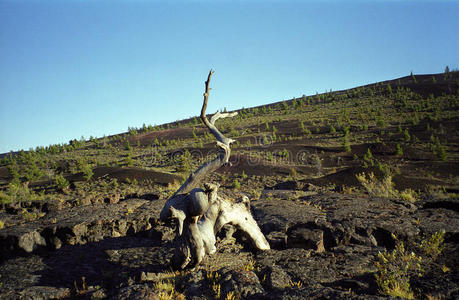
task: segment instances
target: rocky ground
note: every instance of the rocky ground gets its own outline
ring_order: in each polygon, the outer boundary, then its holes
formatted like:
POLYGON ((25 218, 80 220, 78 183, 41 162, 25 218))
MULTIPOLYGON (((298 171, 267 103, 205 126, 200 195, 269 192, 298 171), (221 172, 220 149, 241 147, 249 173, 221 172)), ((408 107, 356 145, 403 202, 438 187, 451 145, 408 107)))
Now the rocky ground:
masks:
POLYGON ((254 253, 237 232, 231 237, 222 234, 218 242, 218 252, 205 260, 204 264, 192 271, 175 272, 170 269, 169 262, 173 252, 173 224, 163 224, 157 220, 165 200, 126 199, 114 204, 108 203, 67 208, 51 203, 45 206, 48 211, 45 217, 24 225, 5 228, 0 231, 2 262, 0 266, 1 299, 103 298, 118 299, 166 299, 166 295, 177 298, 198 299, 210 299, 232 297, 244 299, 376 299, 383 298, 375 282, 376 263, 378 252, 391 251, 400 240, 409 249, 421 254, 419 243, 423 238, 443 229, 446 233, 444 250, 435 260, 427 255, 422 255, 422 276, 411 276, 410 281, 415 297, 423 299, 454 299, 459 297, 458 249, 459 225, 459 201, 452 199, 425 199, 415 203, 385 198, 376 198, 363 194, 344 194, 309 185, 300 190, 287 190, 265 189, 259 200, 252 201, 252 213, 272 247, 270 251, 254 253))
POLYGON ((372 299, 402 297, 409 299, 459 299, 459 215, 459 71, 443 74, 413 75, 347 90, 300 97, 252 108, 238 110, 238 116, 218 121, 217 125, 224 134, 236 140, 232 145, 231 167, 226 166, 209 175, 207 181, 221 184, 219 191, 230 200, 240 198, 236 193, 246 193, 251 200, 252 213, 270 244, 272 250, 255 253, 244 236, 227 227, 219 235, 216 252, 194 270, 174 271, 169 263, 174 251, 174 225, 159 222, 159 213, 165 202, 191 172, 216 155, 215 139, 196 117, 157 126, 147 126, 109 137, 72 140, 67 144, 38 147, 34 150, 0 155, 0 299, 259 299, 372 299))

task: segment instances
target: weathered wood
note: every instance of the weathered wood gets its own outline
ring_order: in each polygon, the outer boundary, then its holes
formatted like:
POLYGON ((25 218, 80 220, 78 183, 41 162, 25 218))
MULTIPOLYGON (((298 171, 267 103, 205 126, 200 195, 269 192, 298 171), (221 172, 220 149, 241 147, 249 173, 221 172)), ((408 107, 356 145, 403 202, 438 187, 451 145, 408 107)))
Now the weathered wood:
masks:
POLYGON ((213 74, 211 70, 205 83, 204 101, 201 111, 201 120, 215 137, 220 150, 216 158, 202 165, 188 177, 184 183, 165 204, 160 214, 160 219, 164 221, 171 218, 176 220, 177 224, 176 235, 176 250, 173 260, 173 266, 182 269, 200 264, 205 255, 212 254, 216 251, 215 245, 216 235, 224 225, 229 224, 244 232, 251 241, 255 249, 262 250, 270 249, 269 245, 250 212, 249 199, 244 196, 239 202, 233 203, 217 195, 219 185, 203 182, 206 176, 221 167, 229 163, 231 151, 230 145, 235 140, 225 137, 214 124, 218 119, 235 116, 238 112, 226 113, 217 112, 208 120, 206 112, 210 89, 210 80, 213 74), (204 189, 200 188, 201 183, 204 189))

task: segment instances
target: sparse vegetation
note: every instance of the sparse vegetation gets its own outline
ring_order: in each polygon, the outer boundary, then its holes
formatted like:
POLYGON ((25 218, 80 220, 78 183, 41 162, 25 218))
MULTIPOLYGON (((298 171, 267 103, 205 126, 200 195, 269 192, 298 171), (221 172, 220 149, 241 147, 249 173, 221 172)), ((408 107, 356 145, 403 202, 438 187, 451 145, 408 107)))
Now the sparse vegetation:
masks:
MULTIPOLYGON (((240 194, 248 195, 251 201, 256 200, 251 208, 258 211, 265 200, 289 200, 281 202, 310 208, 311 214, 329 218, 340 205, 357 200, 371 207, 373 213, 378 214, 380 202, 391 209, 391 215, 383 214, 373 222, 392 222, 397 209, 414 211, 426 203, 449 207, 457 195, 458 178, 452 169, 459 157, 457 149, 459 106, 457 72, 449 71, 443 74, 407 76, 403 78, 343 91, 319 93, 254 108, 242 108, 233 121, 224 119, 216 121, 227 136, 237 140, 232 145, 231 166, 226 165, 210 176, 209 181, 220 182, 222 191, 231 195, 231 200, 238 201, 240 194)), ((4 155, 0 160, 0 229, 4 232, 21 224, 43 224, 47 226, 61 226, 59 215, 69 210, 82 211, 104 206, 113 207, 122 206, 120 219, 105 234, 124 235, 128 229, 135 239, 156 233, 159 227, 149 230, 147 226, 170 226, 156 224, 153 219, 133 225, 124 223, 135 219, 157 199, 162 200, 171 196, 195 167, 218 156, 213 136, 204 130, 198 117, 191 118, 157 126, 143 124, 141 128, 130 127, 127 133, 102 138, 74 139, 67 144, 52 145, 4 155), (42 216, 48 209, 58 211, 54 217, 42 216)), ((386 246, 388 250, 380 253, 377 259, 376 281, 381 294, 396 297, 413 298, 424 297, 425 287, 415 285, 424 278, 413 278, 421 273, 418 263, 448 283, 455 266, 445 253, 451 254, 450 227, 425 237, 403 237, 404 243, 397 240, 394 245, 380 239, 389 239, 383 225, 377 232, 373 231, 378 247, 386 246)), ((190 280, 203 280, 203 297, 221 299, 236 299, 242 295, 224 290, 238 276, 224 270, 211 268, 214 272, 183 276, 190 280)), ((184 285, 174 275, 158 278, 144 284, 160 299, 184 299, 184 285)), ((231 256, 241 274, 258 275, 261 284, 267 292, 272 280, 268 271, 261 272, 259 257, 242 261, 231 256)), ((302 292, 309 289, 299 275, 289 271, 278 291, 302 292)), ((346 247, 373 245, 363 225, 360 233, 335 241, 340 245, 347 242, 346 247)), ((216 261, 227 255, 239 255, 239 241, 245 242, 245 237, 237 235, 237 241, 229 246, 219 242, 217 252, 210 259, 216 261)), ((127 274, 107 274, 98 284, 104 285, 111 280, 133 287, 140 285, 137 278, 127 274)), ((119 254, 124 261, 143 261, 137 253, 142 246, 110 250, 111 259, 119 254)), ((430 219, 410 212, 402 225, 424 232, 430 219)), ((291 242, 294 228, 285 235, 270 234, 269 242, 277 243, 279 253, 291 242)), ((72 289, 72 296, 92 297, 93 290, 88 275, 87 284, 78 279, 77 289, 72 289)), ((79 240, 61 237, 60 243, 99 247, 98 237, 79 240)), ((157 252, 145 256, 148 263, 156 259, 157 252)), ((161 261, 161 267, 155 262, 151 269, 166 267, 167 261, 161 261)), ((46 247, 53 247, 54 241, 46 237, 46 247)), ((353 214, 349 219, 353 227, 358 217, 353 214)), ((327 259, 327 255, 315 255, 314 260, 327 259)), ((345 293, 362 297, 356 289, 345 293)), ((97 225, 91 224, 90 230, 99 230, 97 225)), ((156 251, 155 246, 148 245, 148 251, 156 251)), ((278 225, 265 224, 264 230, 278 225)), ((112 225, 101 223, 104 230, 112 225)), ((326 252, 335 253, 332 246, 326 252)), ((438 218, 437 222, 447 222, 438 218)))
POLYGON ((403 156, 403 150, 400 144, 398 143, 396 147, 396 155, 399 156, 403 156))
POLYGON ((387 197, 385 198, 394 197, 394 198, 398 197, 398 192, 394 189, 394 185, 392 181, 392 176, 386 176, 380 180, 375 177, 374 173, 371 172, 368 176, 364 173, 356 175, 359 182, 364 186, 367 191, 371 196, 380 197, 387 197))
POLYGON ((395 198, 399 198, 403 200, 411 202, 415 202, 417 194, 411 189, 406 189, 401 192, 395 189, 394 184, 392 181, 392 176, 385 174, 382 179, 378 179, 372 171, 368 176, 364 173, 356 175, 358 180, 370 195, 376 197, 395 198))
POLYGON ((56 175, 54 180, 55 180, 56 187, 59 191, 67 193, 68 191, 69 185, 70 185, 68 181, 62 174, 57 174, 59 175, 56 175))
POLYGON ((209 286, 209 287, 213 293, 215 299, 220 299, 221 295, 221 276, 218 272, 214 271, 207 271, 206 274, 206 278, 208 282, 209 286))
POLYGON ((424 238, 421 242, 420 247, 424 254, 430 257, 434 260, 436 260, 439 254, 443 251, 445 246, 444 244, 445 230, 442 229, 429 237, 424 238))
POLYGON ((236 179, 238 178, 234 179, 233 184, 233 188, 237 190, 240 189, 241 185, 238 179, 236 179))
POLYGON ((351 152, 350 137, 350 132, 348 127, 346 127, 345 133, 343 139, 342 145, 345 152, 351 152))
POLYGON ((414 299, 414 294, 410 285, 410 274, 414 273, 414 274, 419 276, 422 274, 422 270, 421 266, 422 258, 418 256, 413 252, 406 251, 404 243, 397 240, 397 242, 394 250, 390 251, 379 252, 377 261, 375 263, 378 272, 375 274, 376 282, 379 288, 379 292, 384 295, 406 299, 414 299))

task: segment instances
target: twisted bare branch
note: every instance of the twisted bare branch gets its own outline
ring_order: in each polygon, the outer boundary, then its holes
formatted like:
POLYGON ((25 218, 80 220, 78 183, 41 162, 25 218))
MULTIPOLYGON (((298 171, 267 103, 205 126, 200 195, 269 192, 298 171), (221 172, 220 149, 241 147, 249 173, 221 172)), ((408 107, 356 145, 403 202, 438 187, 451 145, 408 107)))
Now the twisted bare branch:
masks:
POLYGON ((206 112, 209 95, 211 88, 209 87, 211 78, 214 72, 213 70, 210 70, 208 77, 205 83, 205 88, 203 104, 201 111, 201 120, 211 132, 217 140, 217 145, 221 150, 215 159, 200 166, 195 172, 191 174, 182 186, 175 192, 174 196, 180 194, 185 194, 189 192, 194 188, 198 187, 201 181, 204 179, 205 175, 210 174, 222 166, 229 163, 229 158, 231 153, 230 144, 234 142, 234 140, 223 135, 215 125, 215 122, 219 119, 229 117, 233 117, 237 115, 237 112, 227 113, 222 113, 218 111, 212 116, 210 122, 206 116, 206 112))
POLYGON ((177 247, 172 261, 175 266, 182 269, 200 264, 206 254, 211 254, 215 252, 216 234, 224 225, 229 224, 246 233, 256 249, 263 250, 269 250, 269 245, 250 212, 250 205, 247 197, 236 203, 227 201, 217 195, 219 184, 203 183, 204 189, 199 187, 206 175, 229 163, 231 151, 230 145, 235 140, 225 137, 214 124, 218 119, 235 116, 238 112, 228 113, 218 112, 208 119, 206 115, 206 111, 210 90, 209 86, 213 71, 211 70, 205 83, 204 99, 201 111, 201 120, 215 137, 217 145, 220 150, 216 158, 203 164, 194 172, 188 178, 185 182, 165 204, 160 214, 160 219, 165 220, 171 218, 177 220, 176 239, 177 247))

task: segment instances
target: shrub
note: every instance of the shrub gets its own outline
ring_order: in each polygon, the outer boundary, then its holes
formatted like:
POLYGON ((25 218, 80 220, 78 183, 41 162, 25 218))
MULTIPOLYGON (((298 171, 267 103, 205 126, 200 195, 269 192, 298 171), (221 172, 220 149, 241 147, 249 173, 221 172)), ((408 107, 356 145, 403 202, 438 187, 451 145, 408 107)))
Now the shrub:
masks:
POLYGON ((399 143, 397 144, 396 155, 399 156, 403 156, 403 150, 400 144, 399 143))
POLYGON ((360 182, 371 196, 382 197, 387 197, 385 198, 394 197, 398 197, 398 192, 394 189, 394 185, 392 181, 392 176, 385 176, 382 180, 378 180, 372 172, 367 177, 365 173, 361 173, 356 175, 357 180, 360 182))
POLYGON ((134 127, 128 127, 128 131, 130 135, 134 136, 138 134, 138 129, 134 127))
POLYGON ((9 162, 8 169, 9 170, 11 177, 12 175, 13 180, 19 180, 20 177, 19 172, 20 170, 18 165, 15 159, 11 159, 10 164, 9 162))
POLYGON ((347 152, 351 152, 350 137, 349 130, 345 131, 345 134, 343 138, 342 146, 344 151, 347 152))
POLYGON ((265 127, 266 131, 269 131, 269 124, 267 120, 264 124, 265 124, 265 127))
POLYGON ((405 189, 404 191, 400 192, 400 198, 405 201, 411 202, 415 202, 417 197, 418 196, 416 192, 411 189, 405 189))
POLYGON ((362 184, 370 196, 401 199, 407 201, 412 202, 416 202, 417 193, 411 189, 407 189, 401 192, 400 192, 394 188, 394 184, 392 181, 392 176, 388 175, 390 170, 386 170, 383 178, 379 179, 372 173, 368 174, 368 179, 365 173, 357 174, 356 177, 358 181, 362 184))
POLYGON ((283 101, 282 104, 284 110, 287 111, 288 109, 288 105, 286 101, 283 101))
POLYGON ((28 189, 28 183, 21 183, 18 181, 11 181, 8 185, 5 191, 0 191, 0 204, 20 203, 26 201, 36 201, 43 200, 44 196, 40 194, 36 194, 33 190, 28 189))
POLYGON ((370 166, 374 166, 374 164, 375 164, 373 155, 370 149, 368 148, 366 153, 365 153, 363 157, 364 163, 364 167, 367 168, 370 166))
POLYGON ((444 145, 442 145, 438 137, 435 137, 431 136, 431 139, 433 142, 430 147, 432 151, 437 157, 443 161, 446 161, 448 156, 446 151, 444 145))
POLYGON ((176 282, 175 278, 171 276, 171 277, 166 280, 161 280, 157 282, 154 283, 153 287, 155 291, 157 291, 158 295, 157 299, 162 300, 174 300, 172 299, 184 300, 185 296, 177 291, 175 286, 176 282))
POLYGON ((445 246, 444 243, 445 230, 443 229, 439 231, 434 233, 431 237, 423 239, 420 246, 421 250, 428 256, 432 257, 434 261, 443 250, 445 246))
POLYGON ((115 178, 111 181, 111 185, 114 190, 116 190, 119 186, 118 180, 115 178))
POLYGON ((233 184, 234 189, 239 189, 241 186, 239 181, 237 180, 239 179, 234 179, 233 184))
POLYGON ((387 85, 387 89, 389 93, 390 94, 394 93, 393 92, 392 88, 390 84, 387 85))
POLYGON ((125 150, 130 151, 132 151, 132 148, 129 142, 130 141, 126 141, 125 150))
POLYGON ((35 161, 31 161, 24 171, 26 180, 32 182, 38 180, 43 176, 43 172, 37 165, 35 161))
POLYGON ((392 252, 384 251, 384 253, 378 252, 378 259, 375 263, 378 272, 375 275, 376 282, 379 288, 379 293, 389 296, 396 297, 400 297, 406 299, 414 299, 414 294, 410 286, 410 273, 414 273, 419 276, 421 275, 422 269, 420 264, 422 259, 414 253, 406 251, 404 244, 400 241, 397 241, 395 248, 392 252))
POLYGON ((386 121, 384 117, 382 116, 378 117, 377 116, 376 124, 377 126, 382 127, 386 127, 387 123, 386 125, 386 121))
POLYGON ((330 125, 330 134, 336 134, 336 130, 334 126, 332 125, 330 125))
POLYGON ((287 159, 289 158, 289 152, 288 150, 284 148, 284 150, 278 154, 281 154, 279 155, 287 159))
POLYGON ((67 179, 61 174, 59 174, 55 176, 55 181, 56 187, 59 191, 66 192, 67 192, 69 187, 69 183, 67 179))
POLYGON ((294 109, 297 109, 298 105, 298 103, 296 99, 297 98, 293 98, 292 105, 294 109))
POLYGON ((191 153, 187 150, 185 150, 183 154, 180 158, 179 163, 179 171, 187 173, 191 172, 192 164, 191 158, 192 160, 191 153))
POLYGON ((411 140, 411 137, 409 132, 408 129, 405 129, 404 132, 403 131, 405 141, 408 142, 411 140))
POLYGON ((412 121, 413 126, 414 125, 418 125, 420 121, 419 118, 418 112, 416 111, 415 111, 411 121, 412 121))
POLYGON ((83 173, 83 178, 87 181, 88 181, 92 178, 93 174, 94 174, 91 166, 88 162, 83 159, 81 159, 77 161, 77 171, 83 173))
POLYGON ((31 222, 36 220, 41 216, 35 212, 30 212, 25 209, 22 209, 21 214, 22 219, 26 221, 31 222))
POLYGON ((134 161, 132 157, 132 151, 128 152, 128 153, 125 158, 124 161, 127 166, 132 166, 134 165, 134 161))

